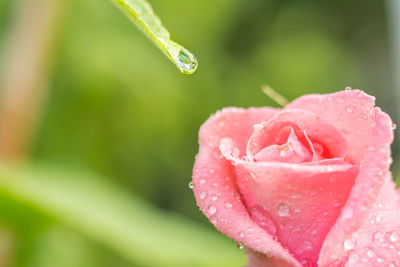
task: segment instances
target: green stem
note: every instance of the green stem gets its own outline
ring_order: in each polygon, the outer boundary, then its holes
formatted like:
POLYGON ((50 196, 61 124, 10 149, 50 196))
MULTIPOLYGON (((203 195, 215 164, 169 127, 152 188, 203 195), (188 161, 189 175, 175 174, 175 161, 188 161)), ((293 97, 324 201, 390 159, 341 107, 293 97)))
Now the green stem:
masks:
POLYGON ((196 57, 181 45, 171 40, 168 30, 162 25, 160 20, 154 12, 151 6, 144 0, 113 0, 116 4, 156 45, 178 68, 184 74, 193 74, 197 68, 198 64, 196 57))

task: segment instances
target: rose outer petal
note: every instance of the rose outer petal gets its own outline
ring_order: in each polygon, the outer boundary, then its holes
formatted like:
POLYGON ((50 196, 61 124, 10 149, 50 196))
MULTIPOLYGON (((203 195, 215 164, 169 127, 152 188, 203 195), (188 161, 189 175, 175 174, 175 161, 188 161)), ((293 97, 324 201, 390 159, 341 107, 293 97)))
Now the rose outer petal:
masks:
POLYGON ((358 230, 370 212, 372 205, 376 202, 386 178, 390 172, 389 167, 391 163, 390 153, 390 145, 393 140, 392 122, 389 116, 378 108, 375 108, 374 117, 374 125, 371 132, 371 139, 367 146, 364 146, 363 156, 361 161, 359 173, 352 188, 348 199, 337 221, 328 234, 323 244, 318 262, 319 266, 335 266, 334 263, 342 261, 346 259, 346 240, 352 239, 352 234, 358 230))
POLYGON ((198 206, 214 225, 220 231, 237 241, 263 254, 270 255, 270 261, 280 261, 292 266, 301 266, 296 259, 264 230, 251 219, 242 201, 235 182, 235 172, 230 162, 223 158, 218 147, 221 139, 225 137, 231 138, 244 152, 247 141, 253 131, 253 125, 269 119, 276 113, 276 110, 267 108, 256 108, 244 109, 230 108, 222 110, 205 122, 201 128, 199 136, 200 142, 200 151, 196 158, 193 174, 194 192, 198 206))
MULTIPOLYGON (((386 266, 391 267, 400 266, 400 211, 399 198, 390 174, 386 176, 385 182, 376 201, 370 210, 361 227, 352 235, 351 239, 346 240, 347 252, 348 255, 346 262, 345 266, 360 267, 366 266, 375 267, 386 266)), ((343 258, 336 263, 343 265, 343 258)))

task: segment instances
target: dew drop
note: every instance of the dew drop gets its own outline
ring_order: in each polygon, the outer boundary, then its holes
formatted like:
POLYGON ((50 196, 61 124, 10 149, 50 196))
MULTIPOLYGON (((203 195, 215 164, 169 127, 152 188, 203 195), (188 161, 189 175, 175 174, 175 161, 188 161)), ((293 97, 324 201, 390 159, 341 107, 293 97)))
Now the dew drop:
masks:
POLYGON ((216 171, 214 169, 210 169, 209 172, 211 174, 212 174, 216 171))
POLYGON ((352 239, 348 239, 344 241, 344 247, 345 251, 353 250, 354 249, 356 245, 356 241, 355 240, 351 238, 352 239))
POLYGON ((217 211, 217 210, 216 206, 212 205, 210 205, 208 209, 209 214, 212 215, 216 213, 217 211))
POLYGON ((373 252, 375 251, 369 250, 367 251, 367 255, 369 258, 373 258, 377 255, 373 252))
POLYGON ((292 195, 292 198, 295 199, 300 199, 302 197, 301 193, 296 193, 292 195))
POLYGON ((278 215, 282 217, 285 217, 290 216, 290 209, 285 203, 281 203, 281 205, 280 203, 277 209, 278 211, 278 215))
POLYGON ((396 242, 400 241, 400 234, 396 231, 392 231, 390 234, 389 238, 391 242, 396 242))
POLYGON ((212 201, 215 201, 219 198, 215 195, 212 195, 211 198, 212 201))
POLYGON ((377 222, 377 223, 381 221, 381 215, 378 214, 376 217, 375 221, 377 222))
POLYGON ((353 217, 353 210, 351 208, 347 208, 343 210, 342 213, 344 218, 348 219, 353 217))
POLYGON ((394 122, 391 127, 393 131, 394 130, 398 127, 397 126, 394 122))
POLYGON ((240 153, 240 150, 239 149, 235 147, 236 148, 233 148, 232 152, 232 156, 236 158, 239 157, 240 153))
POLYGON ((336 199, 332 202, 332 203, 334 207, 337 207, 335 208, 340 207, 341 203, 340 200, 336 199))
POLYGON ((347 86, 346 88, 345 86, 345 91, 351 91, 353 89, 349 86, 347 86))
POLYGON ((383 259, 381 258, 377 258, 377 262, 380 263, 384 262, 383 261, 383 259))
POLYGON ((351 254, 349 257, 349 263, 355 263, 359 261, 359 256, 356 254, 351 254))
POLYGON ((200 194, 200 199, 204 200, 207 196, 207 191, 202 191, 200 194))
POLYGON ((179 52, 176 58, 173 59, 178 63, 178 65, 181 71, 182 72, 186 74, 190 74, 194 72, 197 68, 198 63, 196 58, 194 55, 184 48, 182 48, 179 52))
POLYGON ((191 189, 193 189, 194 186, 193 181, 191 181, 188 183, 188 187, 191 189))
POLYGON ((210 220, 212 224, 216 225, 218 221, 216 217, 214 216, 213 218, 212 216, 210 220))
POLYGON ((225 205, 226 208, 232 208, 232 204, 230 202, 226 202, 225 205))
POLYGON ((354 112, 353 111, 352 107, 347 107, 346 110, 346 112, 350 113, 354 112))
POLYGON ((237 248, 241 250, 244 249, 244 245, 241 243, 237 243, 237 248))
POLYGON ((205 179, 201 179, 199 180, 200 184, 205 184, 206 182, 206 180, 205 179))
POLYGON ((307 240, 306 241, 305 240, 303 244, 304 250, 312 250, 313 246, 312 248, 312 244, 311 241, 307 240))

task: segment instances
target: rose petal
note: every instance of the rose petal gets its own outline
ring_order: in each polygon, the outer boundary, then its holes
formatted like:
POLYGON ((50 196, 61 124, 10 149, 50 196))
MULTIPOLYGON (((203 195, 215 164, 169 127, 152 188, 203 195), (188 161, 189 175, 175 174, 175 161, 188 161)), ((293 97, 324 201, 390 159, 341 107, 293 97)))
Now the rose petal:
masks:
POLYGON ((276 162, 250 162, 227 156, 235 165, 238 176, 238 185, 248 209, 257 207, 265 212, 267 218, 275 223, 277 237, 282 246, 288 249, 302 264, 316 265, 323 240, 336 220, 348 196, 358 171, 357 167, 338 160, 331 160, 334 165, 296 164, 276 162))
POLYGON ((374 122, 374 106, 375 98, 364 93, 364 92, 357 90, 345 90, 333 94, 323 95, 306 95, 295 100, 284 108, 285 110, 292 109, 300 109, 313 112, 340 130, 345 136, 349 145, 348 157, 346 159, 354 163, 358 164, 361 160, 365 147, 369 145, 370 143, 372 125, 374 122))
POLYGON ((263 229, 251 219, 242 201, 236 185, 235 176, 235 172, 230 162, 222 157, 219 150, 219 146, 220 140, 224 137, 228 137, 235 141, 239 149, 245 152, 246 142, 253 131, 253 125, 270 119, 276 111, 272 109, 264 108, 257 109, 253 108, 247 110, 230 108, 219 112, 208 120, 201 128, 200 133, 200 150, 197 156, 193 172, 194 192, 198 206, 214 225, 219 230, 233 239, 244 244, 244 245, 264 254, 268 254, 285 262, 293 266, 300 266, 300 264, 277 242, 263 229))
POLYGON ((377 107, 375 113, 375 125, 371 132, 371 140, 368 147, 364 148, 364 155, 361 161, 359 173, 356 179, 348 199, 337 221, 330 231, 325 240, 320 253, 319 262, 319 266, 329 266, 345 255, 344 241, 349 239, 354 232, 361 226, 369 212, 372 205, 376 200, 380 192, 391 163, 390 156, 390 145, 393 140, 393 131, 391 128, 392 122, 389 116, 381 111, 377 107))
POLYGON ((400 211, 399 198, 395 190, 391 175, 387 175, 386 180, 376 201, 370 210, 361 227, 352 235, 351 239, 347 240, 347 254, 336 263, 342 265, 346 261, 345 266, 369 266, 374 267, 387 266, 391 267, 400 266, 400 211))
POLYGON ((259 267, 263 266, 274 267, 292 267, 292 265, 291 265, 279 258, 274 257, 270 256, 267 256, 258 252, 256 252, 252 250, 247 250, 246 252, 248 259, 248 263, 247 267, 259 267))

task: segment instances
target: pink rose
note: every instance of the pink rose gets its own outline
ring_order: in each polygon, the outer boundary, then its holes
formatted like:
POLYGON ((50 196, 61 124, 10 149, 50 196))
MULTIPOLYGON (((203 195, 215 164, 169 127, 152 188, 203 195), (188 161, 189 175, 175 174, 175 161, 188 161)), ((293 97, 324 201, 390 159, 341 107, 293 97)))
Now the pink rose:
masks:
POLYGON ((400 266, 400 202, 399 193, 395 188, 389 168, 391 163, 390 148, 393 138, 392 122, 389 116, 374 105, 374 98, 358 90, 348 90, 326 95, 306 95, 294 101, 283 109, 263 108, 226 108, 210 118, 202 125, 199 135, 200 150, 197 156, 193 172, 194 193, 199 207, 217 229, 236 241, 242 243, 247 251, 250 266, 400 266))

